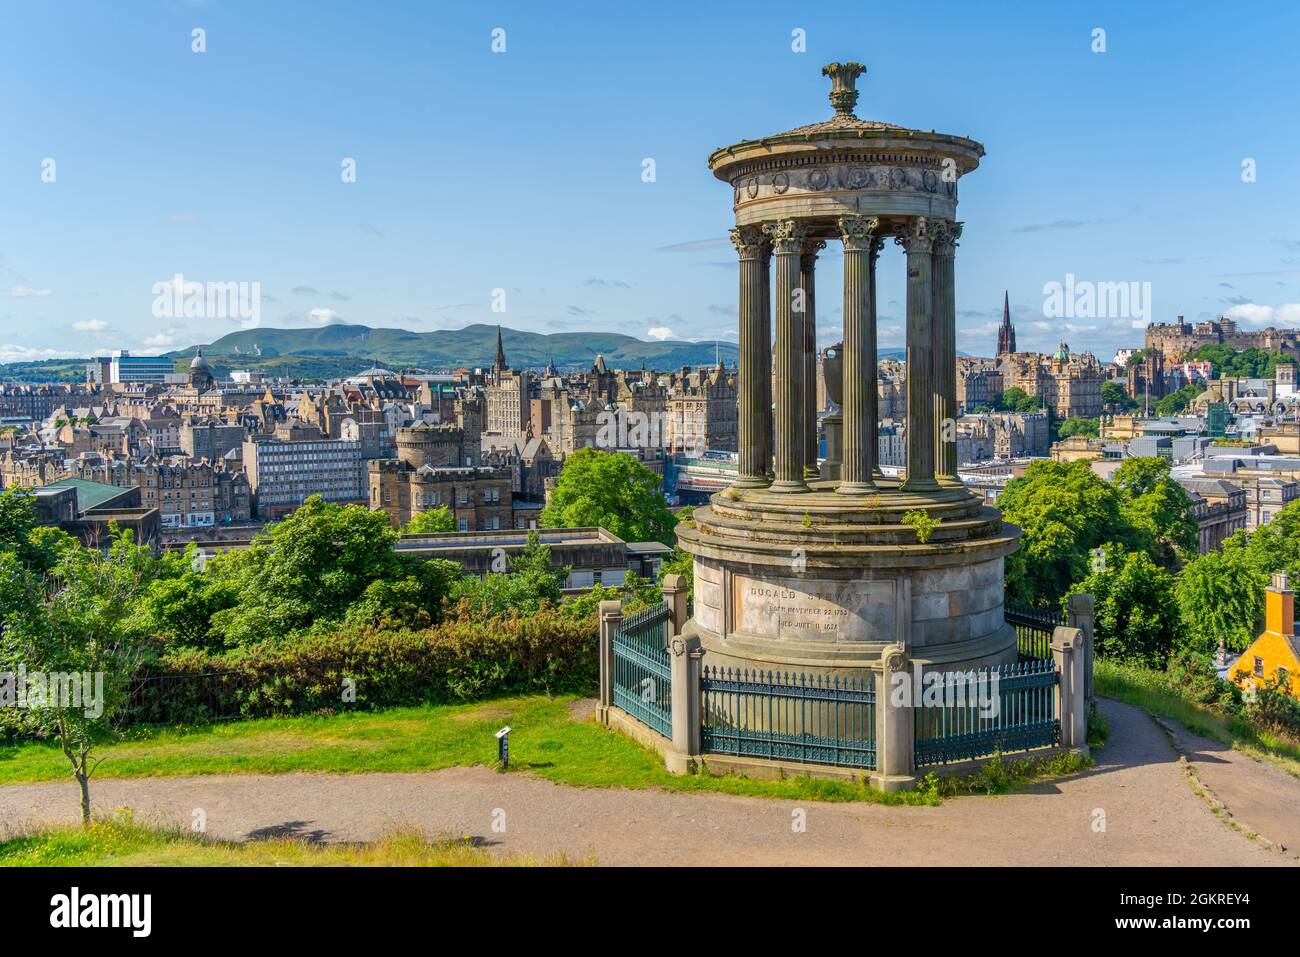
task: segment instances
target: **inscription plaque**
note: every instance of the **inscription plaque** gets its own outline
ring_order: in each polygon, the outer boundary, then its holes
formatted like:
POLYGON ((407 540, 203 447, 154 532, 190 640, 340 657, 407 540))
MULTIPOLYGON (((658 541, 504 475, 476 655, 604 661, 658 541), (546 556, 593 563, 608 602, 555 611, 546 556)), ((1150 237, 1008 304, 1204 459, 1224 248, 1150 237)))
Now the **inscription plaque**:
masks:
POLYGON ((733 630, 753 635, 799 641, 890 641, 894 639, 895 591, 893 581, 845 582, 787 579, 757 580, 743 575, 734 575, 731 590, 733 630))

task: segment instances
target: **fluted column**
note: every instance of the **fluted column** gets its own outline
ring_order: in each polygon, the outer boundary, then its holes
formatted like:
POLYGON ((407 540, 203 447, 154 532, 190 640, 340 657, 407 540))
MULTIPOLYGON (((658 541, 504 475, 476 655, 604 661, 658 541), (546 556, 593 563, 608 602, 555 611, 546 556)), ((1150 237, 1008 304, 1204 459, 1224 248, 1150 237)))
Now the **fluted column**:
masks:
POLYGON ((879 218, 846 215, 839 220, 844 255, 844 336, 842 378, 843 452, 839 493, 860 494, 875 491, 873 473, 877 462, 878 442, 877 341, 875 322, 874 263, 880 247, 879 218))
POLYGON ((766 240, 759 226, 733 228, 730 236, 738 251, 740 268, 739 293, 738 447, 739 463, 737 480, 732 484, 744 488, 755 488, 767 485, 767 463, 763 456, 767 440, 764 433, 770 426, 770 404, 765 405, 770 377, 764 366, 764 343, 770 340, 770 324, 764 308, 767 298, 763 285, 764 276, 762 249, 766 240))
POLYGON ((775 419, 773 432, 775 456, 773 490, 788 493, 808 491, 804 478, 804 444, 801 409, 803 401, 803 341, 802 312, 796 299, 802 299, 800 284, 800 261, 808 229, 794 220, 784 220, 764 226, 773 242, 776 259, 775 311, 776 315, 776 388, 775 419))
POLYGON ((803 420, 805 476, 815 475, 818 456, 816 382, 817 364, 815 294, 815 266, 818 253, 827 246, 822 240, 810 240, 805 243, 800 262, 800 285, 803 291, 803 312, 802 316, 803 336, 803 420))
POLYGON ((963 224, 945 221, 940 225, 933 250, 934 389, 935 455, 936 479, 941 486, 959 486, 956 432, 957 405, 956 400, 956 376, 954 255, 963 224))
POLYGON ((937 223, 922 216, 908 221, 896 242, 906 250, 907 276, 906 305, 907 314, 906 347, 907 403, 906 416, 906 460, 907 476, 903 489, 910 491, 923 492, 936 490, 934 451, 934 347, 932 256, 937 223))
POLYGON ((760 425, 762 474, 770 481, 773 469, 774 446, 773 441, 773 367, 771 301, 771 263, 773 248, 770 239, 764 234, 760 249, 762 334, 758 343, 760 349, 761 375, 762 415, 760 425))

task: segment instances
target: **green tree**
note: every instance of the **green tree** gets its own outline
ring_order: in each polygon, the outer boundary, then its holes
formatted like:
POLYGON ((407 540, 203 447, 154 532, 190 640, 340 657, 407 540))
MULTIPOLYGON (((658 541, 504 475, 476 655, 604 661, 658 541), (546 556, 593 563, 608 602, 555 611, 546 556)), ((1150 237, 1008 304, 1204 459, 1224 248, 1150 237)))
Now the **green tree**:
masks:
POLYGON ((1023 476, 1010 481, 997 501, 1006 520, 1021 527, 1023 534, 1020 550, 1006 558, 1006 584, 1013 601, 1028 605, 1055 605, 1071 584, 1088 574, 1091 550, 1123 533, 1126 527, 1120 513, 1120 496, 1116 487, 1098 477, 1086 461, 1072 462, 1038 461, 1031 464, 1023 476))
POLYGON ((1159 399, 1155 405, 1155 413, 1160 416, 1170 416, 1177 415, 1186 410, 1191 401, 1201 394, 1205 389, 1195 384, 1189 384, 1159 399))
POLYGON ((1300 581, 1300 498, 1289 503, 1273 516, 1271 520, 1251 533, 1238 533, 1225 543, 1225 551, 1230 548, 1242 548, 1245 560, 1258 572, 1268 576, 1275 571, 1286 571, 1293 581, 1300 581))
POLYGON ((1228 650, 1240 652, 1256 637, 1262 626, 1263 595, 1268 577, 1252 567, 1246 559, 1244 549, 1235 548, 1203 554, 1184 567, 1178 576, 1175 589, 1182 625, 1181 647, 1198 655, 1213 653, 1222 642, 1228 650))
POLYGON ((230 580, 201 572, 194 567, 196 548, 192 543, 184 553, 163 556, 165 571, 154 579, 137 599, 132 627, 140 634, 158 638, 169 644, 190 647, 220 648, 223 644, 221 636, 212 630, 212 619, 218 612, 234 607, 239 598, 239 593, 230 580))
POLYGON ((1179 609, 1175 597, 1173 576, 1141 552, 1125 552, 1119 545, 1111 544, 1102 548, 1104 560, 1096 564, 1093 571, 1070 589, 1070 593, 1088 593, 1093 595, 1095 603, 1095 647, 1097 655, 1156 668, 1163 668, 1175 646, 1180 627, 1179 609))
POLYGON ((1271 352, 1252 346, 1240 351, 1229 345, 1208 344, 1191 351, 1186 357, 1188 361, 1208 360, 1213 363, 1212 379, 1243 376, 1253 378, 1272 378, 1277 364, 1295 361, 1279 352, 1271 352))
POLYGON ((1104 404, 1122 411, 1128 411, 1137 408, 1137 402, 1127 395, 1124 387, 1120 382, 1113 380, 1108 380, 1101 385, 1101 398, 1104 404))
POLYGON ((675 543, 674 529, 676 522, 661 491, 661 478, 628 453, 582 448, 567 459, 540 519, 540 525, 549 528, 566 528, 600 526, 627 542, 658 541, 671 546, 675 543))
POLYGON ((95 756, 97 747, 114 737, 113 721, 126 702, 129 680, 142 651, 130 623, 134 603, 156 566, 148 549, 135 545, 129 533, 115 533, 107 554, 86 547, 67 550, 47 577, 24 567, 13 552, 0 553, 0 607, 5 621, 0 633, 0 667, 11 673, 22 665, 28 674, 27 701, 17 712, 24 731, 56 740, 67 759, 80 789, 83 826, 90 823, 89 780, 102 759, 95 756))
POLYGON ((1043 401, 1040 397, 1030 395, 1022 388, 1014 386, 1005 390, 992 400, 993 409, 997 411, 1024 412, 1040 411, 1043 407, 1043 401))
POLYGON ((513 614, 527 615, 534 613, 545 604, 559 606, 570 571, 568 566, 557 568, 552 567, 549 546, 541 542, 538 531, 529 531, 526 546, 509 561, 508 570, 503 572, 489 572, 481 578, 470 574, 455 582, 451 589, 450 601, 459 605, 461 611, 479 617, 498 617, 513 614))
POLYGON ((1074 435, 1082 435, 1095 438, 1099 436, 1100 423, 1098 418, 1092 418, 1070 417, 1061 422, 1058 428, 1058 436, 1061 440, 1074 435))
MULTIPOLYGON (((429 586, 419 607, 435 618, 446 592, 440 590, 448 578, 436 565, 431 572, 418 559, 400 555, 393 549, 397 535, 384 512, 372 512, 363 506, 328 503, 314 495, 290 516, 273 524, 246 550, 220 554, 209 563, 210 573, 235 594, 236 603, 213 614, 212 627, 228 645, 243 645, 282 638, 316 626, 341 623, 377 580, 395 584, 410 577, 429 586)), ((384 594, 381 589, 369 593, 369 607, 384 594)), ((403 590, 404 601, 412 596, 411 589, 403 590)))
POLYGON ((446 506, 439 506, 416 514, 402 527, 402 534, 436 534, 456 531, 456 524, 454 516, 446 506))
POLYGON ((1112 476, 1111 482, 1120 492, 1122 517, 1136 534, 1127 533, 1116 537, 1139 549, 1150 549, 1161 564, 1172 570, 1181 560, 1195 555, 1197 551, 1197 524, 1192 512, 1192 502, 1183 487, 1171 477, 1171 462, 1158 457, 1133 457, 1125 460, 1112 476))

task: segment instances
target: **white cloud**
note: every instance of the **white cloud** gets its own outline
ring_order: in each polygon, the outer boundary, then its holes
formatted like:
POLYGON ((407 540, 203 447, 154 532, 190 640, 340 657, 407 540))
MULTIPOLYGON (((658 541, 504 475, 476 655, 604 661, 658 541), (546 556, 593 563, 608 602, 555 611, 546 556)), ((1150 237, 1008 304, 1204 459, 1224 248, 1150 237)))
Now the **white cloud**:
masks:
POLYGON ((48 296, 52 295, 53 290, 48 288, 36 288, 24 286, 13 286, 6 289, 2 290, 3 294, 15 298, 40 297, 48 296))
POLYGON ((159 333, 148 337, 143 340, 143 344, 147 347, 157 349, 165 349, 176 345, 176 329, 168 328, 159 333))
POLYGON ((198 217, 191 212, 169 215, 167 222, 171 225, 194 225, 199 223, 198 217))
POLYGON ((80 332, 88 332, 93 333, 104 332, 109 328, 109 324, 105 321, 96 319, 94 320, 82 320, 73 323, 73 330, 80 332))
POLYGON ((647 330, 646 335, 653 339, 661 341, 674 337, 673 331, 670 327, 662 326, 654 326, 647 330))
POLYGON ((1271 326, 1287 327, 1300 325, 1300 303, 1290 303, 1275 307, 1251 303, 1245 303, 1231 306, 1225 314, 1229 317, 1246 325, 1261 327, 1271 326))
POLYGON ((327 325, 342 321, 334 309, 317 307, 310 310, 309 317, 314 321, 322 325, 327 325))
POLYGON ((37 349, 11 344, 0 344, 0 363, 23 362, 37 361, 42 359, 73 358, 77 357, 77 353, 65 352, 52 349, 37 349))

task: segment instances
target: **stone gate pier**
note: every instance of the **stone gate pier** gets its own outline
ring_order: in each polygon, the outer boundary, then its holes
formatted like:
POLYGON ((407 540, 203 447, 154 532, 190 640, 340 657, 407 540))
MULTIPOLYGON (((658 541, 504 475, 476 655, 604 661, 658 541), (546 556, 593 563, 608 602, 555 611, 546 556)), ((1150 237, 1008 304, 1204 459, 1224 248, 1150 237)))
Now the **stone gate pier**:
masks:
POLYGON ((1004 559, 1017 548, 1020 533, 957 478, 954 274, 962 225, 956 218, 959 180, 977 168, 985 149, 971 139, 860 119, 854 113, 863 66, 852 62, 825 66, 834 114, 825 121, 719 149, 708 158, 712 173, 732 187, 735 226, 730 233, 739 258, 739 470, 736 482, 677 529, 678 540, 695 558, 695 612, 682 634, 699 640, 705 665, 855 677, 879 672, 885 647, 901 645, 910 660, 946 669, 994 666, 1017 661, 1016 635, 1003 617, 1004 559), (902 249, 906 270, 906 470, 902 479, 884 477, 878 466, 876 279, 878 256, 890 238, 902 249), (842 343, 826 385, 842 411, 831 424, 829 462, 817 469, 816 381, 817 307, 828 291, 815 288, 818 256, 830 241, 842 243, 844 262, 842 343))

